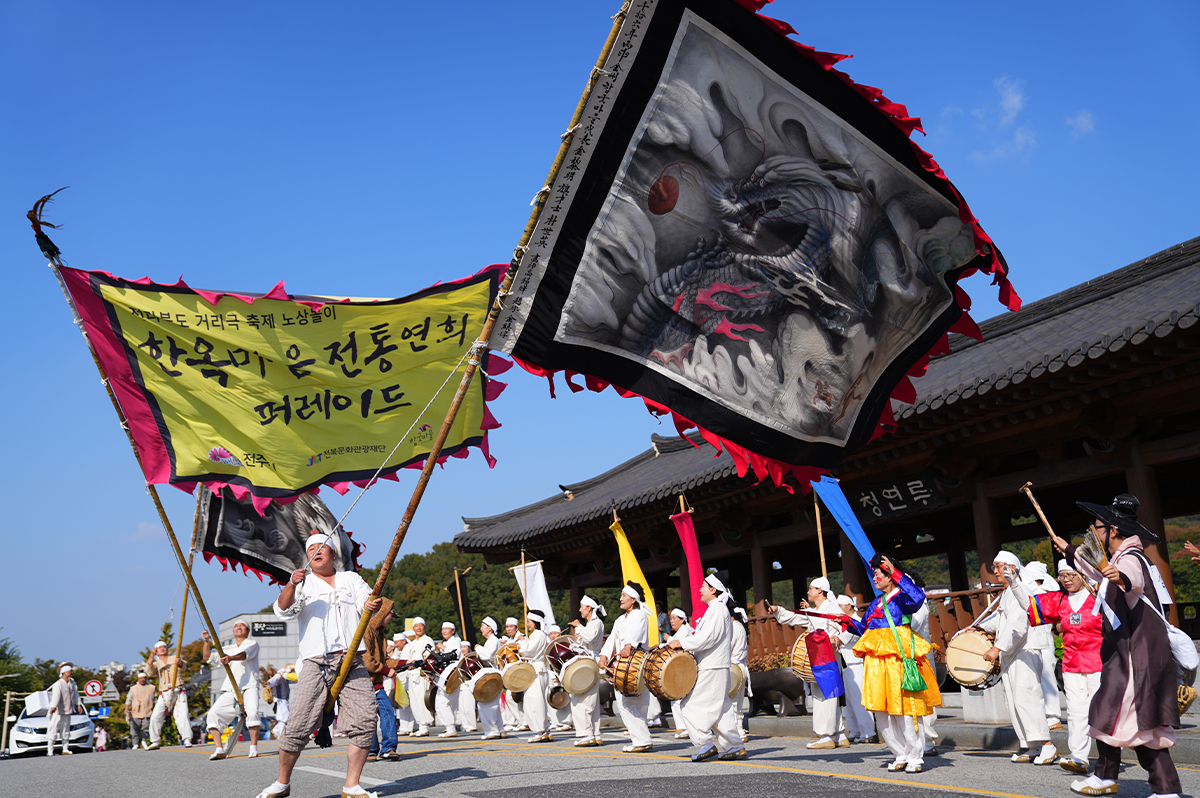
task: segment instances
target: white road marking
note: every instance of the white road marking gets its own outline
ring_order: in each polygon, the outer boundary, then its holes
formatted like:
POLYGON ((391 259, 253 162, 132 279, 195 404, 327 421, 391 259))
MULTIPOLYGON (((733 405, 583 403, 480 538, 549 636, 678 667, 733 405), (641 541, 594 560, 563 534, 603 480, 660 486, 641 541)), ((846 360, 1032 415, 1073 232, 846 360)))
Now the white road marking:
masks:
MULTIPOLYGON (((338 771, 327 769, 308 766, 298 766, 294 769, 297 770, 335 777, 344 780, 345 778, 345 771, 338 771)), ((368 786, 378 786, 391 783, 389 780, 382 780, 365 777, 360 777, 360 784, 368 786)))

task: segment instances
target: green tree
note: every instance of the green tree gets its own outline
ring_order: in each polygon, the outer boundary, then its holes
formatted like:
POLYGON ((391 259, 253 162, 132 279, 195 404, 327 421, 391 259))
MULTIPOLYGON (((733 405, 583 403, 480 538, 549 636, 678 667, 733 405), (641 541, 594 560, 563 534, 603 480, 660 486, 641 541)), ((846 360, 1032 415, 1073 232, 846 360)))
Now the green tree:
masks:
POLYGON ((31 692, 41 689, 39 678, 30 666, 24 661, 19 648, 9 637, 2 637, 0 641, 0 676, 8 677, 0 681, 0 690, 10 690, 16 692, 31 692))

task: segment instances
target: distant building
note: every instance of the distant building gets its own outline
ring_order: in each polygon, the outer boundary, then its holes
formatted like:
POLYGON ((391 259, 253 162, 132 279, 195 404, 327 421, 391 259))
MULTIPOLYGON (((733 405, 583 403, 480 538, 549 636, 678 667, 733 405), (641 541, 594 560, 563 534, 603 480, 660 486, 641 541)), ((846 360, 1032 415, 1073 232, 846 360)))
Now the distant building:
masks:
MULTIPOLYGON (((268 612, 237 615, 222 621, 219 626, 219 633, 222 646, 233 646, 233 626, 239 622, 246 623, 250 629, 250 638, 259 644, 258 666, 265 667, 272 664, 279 671, 288 663, 295 664, 298 653, 299 635, 299 624, 293 620, 285 621, 268 612)), ((211 694, 214 701, 223 687, 227 678, 223 668, 217 668, 212 671, 211 694)), ((264 715, 270 713, 269 707, 263 706, 264 715)))

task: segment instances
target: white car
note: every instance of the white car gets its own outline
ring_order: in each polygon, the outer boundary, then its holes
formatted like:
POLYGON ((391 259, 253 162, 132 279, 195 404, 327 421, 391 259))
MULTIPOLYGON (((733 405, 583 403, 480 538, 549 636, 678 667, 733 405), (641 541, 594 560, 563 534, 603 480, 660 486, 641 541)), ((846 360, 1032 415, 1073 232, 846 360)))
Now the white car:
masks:
MULTIPOLYGON (((44 709, 30 714, 29 709, 23 709, 14 726, 10 728, 8 754, 13 755, 25 753, 45 754, 47 741, 49 720, 44 709)), ((69 736, 69 750, 91 752, 94 745, 94 723, 86 714, 72 714, 69 736)), ((61 754, 61 735, 55 742, 55 755, 61 754)))

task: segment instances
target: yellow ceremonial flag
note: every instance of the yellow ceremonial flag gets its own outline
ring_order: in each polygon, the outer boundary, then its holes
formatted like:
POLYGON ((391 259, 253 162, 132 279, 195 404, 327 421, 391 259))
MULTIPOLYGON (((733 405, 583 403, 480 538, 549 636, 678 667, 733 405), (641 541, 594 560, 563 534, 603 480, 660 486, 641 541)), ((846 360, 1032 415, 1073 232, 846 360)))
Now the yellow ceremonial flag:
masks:
POLYGON ((635 556, 619 520, 615 520, 610 527, 615 536, 619 551, 623 581, 627 582, 631 581, 641 586, 646 599, 645 603, 649 609, 649 646, 653 648, 659 644, 658 615, 653 595, 635 556))
MULTIPOLYGON (((376 300, 289 296, 280 284, 267 295, 241 295, 117 278, 106 273, 61 269, 63 281, 128 421, 148 483, 170 483, 188 490, 201 481, 216 490, 227 484, 240 499, 249 493, 260 513, 270 500, 295 496, 325 483, 341 489, 425 460, 453 397, 468 353, 495 295, 499 270, 490 267, 467 279, 438 285, 408 297, 376 300)), ((486 448, 486 430, 497 425, 486 411, 488 384, 482 381, 466 394, 441 451, 444 456, 464 457, 468 446, 486 448)))

